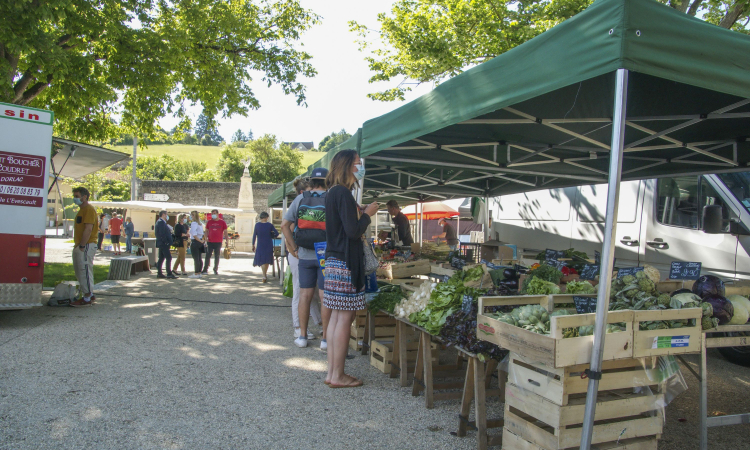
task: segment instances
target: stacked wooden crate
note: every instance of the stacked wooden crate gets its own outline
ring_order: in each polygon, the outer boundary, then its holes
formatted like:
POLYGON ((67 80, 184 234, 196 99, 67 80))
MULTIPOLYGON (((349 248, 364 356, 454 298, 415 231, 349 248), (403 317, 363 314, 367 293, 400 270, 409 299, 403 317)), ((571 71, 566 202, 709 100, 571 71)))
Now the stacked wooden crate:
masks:
MULTIPOLYGON (((580 445, 588 379, 582 375, 589 364, 572 366, 557 369, 529 361, 512 352, 510 356, 504 419, 503 449, 543 449, 554 450, 576 448, 580 445)), ((605 362, 599 388, 592 442, 599 448, 622 449, 656 449, 664 424, 663 406, 665 398, 655 377, 652 381, 649 371, 655 358, 640 358, 605 362)))
POLYGON ((430 260, 418 260, 416 261, 391 264, 377 269, 377 277, 388 279, 402 279, 417 275, 428 275, 430 272, 430 260))
MULTIPOLYGON (((382 339, 392 339, 395 335, 396 320, 385 313, 379 312, 374 318, 373 340, 382 339)), ((365 336, 365 330, 367 322, 367 309, 357 311, 357 313, 351 327, 350 344, 351 349, 357 351, 361 351, 365 336)))

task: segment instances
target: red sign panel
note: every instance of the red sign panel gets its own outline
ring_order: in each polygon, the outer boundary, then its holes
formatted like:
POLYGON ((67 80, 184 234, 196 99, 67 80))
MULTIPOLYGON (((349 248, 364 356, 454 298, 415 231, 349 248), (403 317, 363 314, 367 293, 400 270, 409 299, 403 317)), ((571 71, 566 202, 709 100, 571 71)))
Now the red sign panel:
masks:
POLYGON ((0 151, 0 204, 20 206, 41 207, 45 205, 44 199, 45 195, 44 190, 46 161, 45 157, 0 151))

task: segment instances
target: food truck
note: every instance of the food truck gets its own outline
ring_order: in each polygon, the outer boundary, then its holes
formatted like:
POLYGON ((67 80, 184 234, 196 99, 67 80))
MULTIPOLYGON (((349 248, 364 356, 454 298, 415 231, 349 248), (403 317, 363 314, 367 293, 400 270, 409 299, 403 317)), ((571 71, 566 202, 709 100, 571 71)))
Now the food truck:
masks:
POLYGON ((3 269, 0 273, 0 309, 18 309, 40 306, 41 302, 45 241, 45 222, 47 207, 47 195, 53 126, 53 112, 23 106, 0 103, 0 183, 0 246, 3 250, 3 269))

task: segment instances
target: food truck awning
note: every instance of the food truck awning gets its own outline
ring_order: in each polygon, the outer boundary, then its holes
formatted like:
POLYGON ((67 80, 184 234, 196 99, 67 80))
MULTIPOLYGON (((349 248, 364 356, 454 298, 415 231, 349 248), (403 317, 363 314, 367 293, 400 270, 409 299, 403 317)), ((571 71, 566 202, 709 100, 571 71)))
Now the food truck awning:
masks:
POLYGON ((96 207, 118 209, 127 209, 139 211, 146 211, 157 212, 164 210, 174 213, 188 213, 192 211, 205 212, 210 212, 216 208, 222 214, 235 214, 242 213, 243 209, 221 207, 206 205, 201 206, 185 205, 179 203, 165 202, 141 201, 108 202, 96 201, 91 201, 90 204, 96 207))
POLYGON ((130 155, 96 146, 64 139, 53 137, 52 142, 53 151, 55 152, 52 158, 57 175, 75 178, 80 178, 121 161, 130 157, 130 155), (74 152, 72 156, 70 152, 74 152))

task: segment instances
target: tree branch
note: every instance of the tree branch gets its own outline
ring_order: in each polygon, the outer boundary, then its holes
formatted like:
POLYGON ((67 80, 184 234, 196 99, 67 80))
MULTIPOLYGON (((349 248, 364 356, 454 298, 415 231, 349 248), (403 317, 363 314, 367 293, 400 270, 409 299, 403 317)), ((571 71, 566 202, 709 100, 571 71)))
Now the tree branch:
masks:
POLYGON ((703 0, 694 0, 689 9, 688 10, 687 14, 694 16, 696 15, 699 8, 703 2, 703 0))
POLYGON ((16 103, 22 99, 26 90, 31 82, 35 80, 33 73, 28 69, 23 75, 16 83, 13 88, 14 92, 12 103, 16 103))
POLYGON ((16 104, 22 105, 26 105, 30 102, 44 90, 48 87, 53 79, 53 74, 47 75, 46 82, 39 82, 34 85, 24 93, 22 98, 16 104))
POLYGON ((745 11, 748 7, 748 5, 740 1, 739 0, 729 12, 724 16, 718 26, 729 29, 735 24, 738 19, 745 11))

